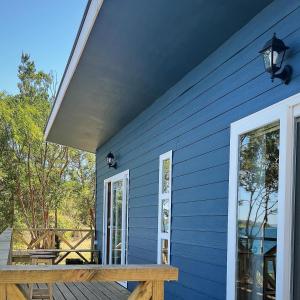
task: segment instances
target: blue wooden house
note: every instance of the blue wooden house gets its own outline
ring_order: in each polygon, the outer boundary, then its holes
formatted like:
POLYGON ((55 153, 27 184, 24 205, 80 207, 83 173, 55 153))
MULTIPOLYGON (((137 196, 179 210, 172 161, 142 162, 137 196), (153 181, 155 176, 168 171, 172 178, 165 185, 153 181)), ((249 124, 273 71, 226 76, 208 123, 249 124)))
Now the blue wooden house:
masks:
MULTIPOLYGON (((96 153, 97 191, 97 240, 102 264, 170 264, 179 268, 179 281, 166 284, 165 299, 290 300, 300 299, 300 187, 299 183, 300 127, 300 0, 229 0, 225 1, 179 0, 91 0, 88 4, 45 131, 46 140, 96 153)), ((134 285, 120 282, 125 287, 132 289, 134 285)))

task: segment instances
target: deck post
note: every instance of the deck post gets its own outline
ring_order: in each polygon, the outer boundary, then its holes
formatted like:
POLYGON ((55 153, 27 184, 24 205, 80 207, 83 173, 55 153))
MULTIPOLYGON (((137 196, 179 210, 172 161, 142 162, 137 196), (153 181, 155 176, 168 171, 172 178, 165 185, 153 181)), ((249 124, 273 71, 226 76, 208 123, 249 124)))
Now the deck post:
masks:
POLYGON ((152 300, 163 300, 164 298, 164 281, 152 281, 152 300))
POLYGON ((7 285, 5 284, 0 283, 0 300, 7 300, 7 285))

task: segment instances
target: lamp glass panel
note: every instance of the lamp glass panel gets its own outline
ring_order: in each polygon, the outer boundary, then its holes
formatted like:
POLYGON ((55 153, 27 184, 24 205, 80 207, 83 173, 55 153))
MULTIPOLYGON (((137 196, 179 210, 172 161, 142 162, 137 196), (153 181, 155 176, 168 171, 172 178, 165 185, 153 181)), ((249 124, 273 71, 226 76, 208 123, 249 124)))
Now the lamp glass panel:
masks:
POLYGON ((265 67, 265 68, 267 71, 272 69, 272 62, 271 58, 272 54, 271 48, 270 48, 266 50, 265 51, 263 54, 264 61, 265 67))
MULTIPOLYGON (((274 53, 276 53, 277 56, 276 63, 274 62, 275 63, 277 68, 280 69, 281 67, 282 62, 284 58, 285 52, 285 51, 276 52, 274 50, 274 53)), ((274 58, 274 55, 273 56, 274 58)))
MULTIPOLYGON (((277 65, 278 64, 279 54, 277 51, 273 51, 273 64, 277 65)), ((271 56, 271 53, 270 54, 271 56)))
POLYGON ((279 70, 281 66, 283 58, 285 52, 283 51, 277 51, 273 50, 272 52, 272 48, 270 48, 266 50, 265 51, 263 54, 264 62, 266 71, 271 72, 275 72, 279 70), (272 57, 273 55, 273 59, 272 61, 272 57))

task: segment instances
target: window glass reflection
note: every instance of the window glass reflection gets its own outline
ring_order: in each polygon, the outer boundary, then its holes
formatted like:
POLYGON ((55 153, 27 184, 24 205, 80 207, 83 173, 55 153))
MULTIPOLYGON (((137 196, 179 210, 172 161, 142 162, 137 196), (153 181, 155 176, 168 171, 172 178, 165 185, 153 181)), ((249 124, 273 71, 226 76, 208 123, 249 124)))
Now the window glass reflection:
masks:
POLYGON ((168 240, 166 239, 162 239, 161 246, 162 247, 161 252, 162 258, 161 260, 162 264, 168 264, 168 240))
POLYGON ((162 200, 161 215, 161 231, 165 233, 168 233, 169 231, 169 199, 164 199, 162 200))
POLYGON ((112 231, 112 264, 121 264, 122 244, 122 211, 123 189, 123 181, 121 180, 113 183, 112 206, 112 214, 113 218, 112 231))
POLYGON ((169 193, 170 189, 170 159, 164 159, 162 165, 162 193, 169 193))
POLYGON ((237 286, 237 299, 242 300, 260 300, 275 299, 276 275, 277 227, 278 191, 279 146, 279 124, 275 123, 253 131, 244 135, 240 136, 239 161, 238 202, 238 237, 237 286))

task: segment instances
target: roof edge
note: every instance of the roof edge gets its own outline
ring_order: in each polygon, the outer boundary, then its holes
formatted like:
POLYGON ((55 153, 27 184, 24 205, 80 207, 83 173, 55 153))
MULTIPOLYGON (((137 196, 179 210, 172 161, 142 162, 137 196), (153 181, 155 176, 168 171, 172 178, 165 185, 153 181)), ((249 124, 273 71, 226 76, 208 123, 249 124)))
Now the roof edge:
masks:
POLYGON ((44 135, 44 139, 47 140, 49 134, 53 124, 57 115, 65 94, 71 80, 76 69, 86 44, 97 17, 104 1, 105 0, 89 0, 86 7, 79 29, 76 37, 62 78, 59 87, 52 109, 45 128, 44 135))

